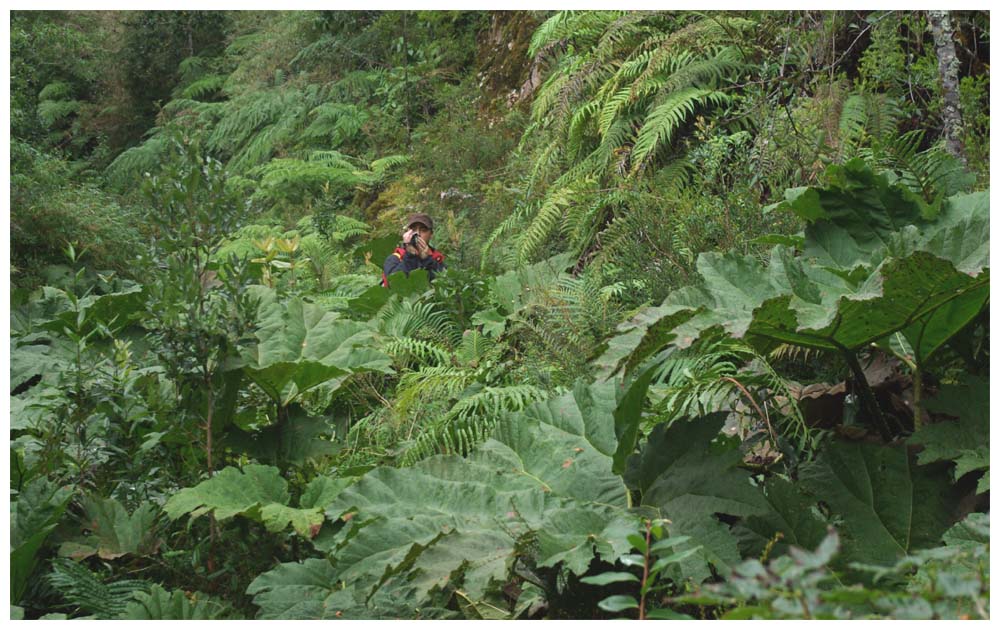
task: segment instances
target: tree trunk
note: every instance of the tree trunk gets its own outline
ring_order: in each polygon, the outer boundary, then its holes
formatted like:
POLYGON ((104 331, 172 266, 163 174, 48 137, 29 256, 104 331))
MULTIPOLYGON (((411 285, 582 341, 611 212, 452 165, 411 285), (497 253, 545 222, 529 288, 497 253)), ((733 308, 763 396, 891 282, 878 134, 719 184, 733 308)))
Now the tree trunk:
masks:
POLYGON ((928 11, 927 15, 934 42, 937 57, 944 104, 942 113, 944 137, 947 151, 966 165, 961 139, 963 126, 960 107, 959 90, 959 65, 954 40, 954 30, 949 12, 945 11, 928 11))

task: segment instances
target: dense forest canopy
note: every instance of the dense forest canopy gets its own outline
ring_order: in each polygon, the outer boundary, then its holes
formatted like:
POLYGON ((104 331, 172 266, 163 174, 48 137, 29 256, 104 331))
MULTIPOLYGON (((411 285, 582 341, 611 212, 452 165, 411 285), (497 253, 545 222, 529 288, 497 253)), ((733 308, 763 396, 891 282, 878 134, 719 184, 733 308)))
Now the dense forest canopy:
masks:
POLYGON ((10 14, 11 618, 189 619, 989 618, 989 13, 984 11, 183 11, 15 11, 10 14), (383 276, 383 261, 426 252, 402 247, 403 230, 422 212, 446 267, 383 276))

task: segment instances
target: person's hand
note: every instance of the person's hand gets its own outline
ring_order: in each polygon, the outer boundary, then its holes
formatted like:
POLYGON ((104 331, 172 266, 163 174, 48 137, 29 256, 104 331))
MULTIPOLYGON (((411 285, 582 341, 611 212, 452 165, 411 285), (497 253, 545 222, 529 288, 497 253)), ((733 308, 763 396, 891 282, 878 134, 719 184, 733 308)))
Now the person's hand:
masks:
POLYGON ((421 236, 417 235, 416 239, 417 247, 417 255, 422 259, 426 259, 430 254, 430 249, 428 244, 424 240, 421 236))
POLYGON ((416 231, 411 229, 407 229, 402 235, 402 239, 404 246, 405 250, 410 254, 415 255, 419 255, 418 249, 412 245, 411 246, 411 241, 416 233, 416 231))

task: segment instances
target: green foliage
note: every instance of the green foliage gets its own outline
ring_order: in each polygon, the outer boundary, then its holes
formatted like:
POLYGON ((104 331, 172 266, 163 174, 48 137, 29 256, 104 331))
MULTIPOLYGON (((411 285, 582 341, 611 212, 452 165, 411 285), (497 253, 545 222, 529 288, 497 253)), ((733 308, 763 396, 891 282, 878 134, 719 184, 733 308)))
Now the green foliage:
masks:
POLYGON ((310 389, 333 379, 366 370, 390 372, 388 357, 372 347, 373 331, 363 324, 340 318, 338 314, 296 299, 284 304, 272 298, 262 303, 258 316, 257 344, 243 352, 244 370, 276 403, 285 406, 310 389))
POLYGON ((950 491, 946 480, 932 469, 916 467, 905 449, 859 443, 833 442, 815 460, 803 465, 800 474, 801 486, 815 498, 822 498, 832 512, 842 519, 842 533, 844 537, 844 555, 847 559, 870 564, 890 565, 914 550, 934 547, 950 524, 949 515, 954 506, 954 496, 950 491))
POLYGON ((679 562, 680 573, 671 576, 677 581, 690 577, 697 583, 706 580, 712 575, 708 562, 723 576, 728 575, 741 558, 735 539, 717 515, 722 514, 741 517, 767 513, 768 508, 760 492, 751 483, 749 472, 740 469, 741 453, 732 445, 711 443, 723 425, 723 413, 687 421, 680 420, 669 426, 656 425, 640 455, 631 457, 624 477, 630 486, 642 492, 642 505, 655 509, 658 517, 670 519, 670 535, 690 536, 690 545, 702 547, 699 552, 679 562))
POLYGON ((318 475, 304 488, 297 509, 288 505, 291 501, 287 481, 281 477, 278 469, 270 466, 248 465, 242 471, 228 467, 220 471, 216 476, 193 487, 184 489, 171 497, 164 506, 164 510, 170 518, 175 520, 189 514, 193 519, 210 512, 216 520, 222 521, 238 515, 263 523, 269 532, 279 532, 291 525, 298 534, 306 538, 315 538, 324 520, 323 510, 353 479, 323 477, 318 475))
POLYGON ((955 532, 971 527, 985 535, 984 522, 988 523, 988 515, 973 514, 963 523, 955 526, 946 536, 946 546, 913 554, 888 567, 855 566, 874 575, 877 583, 882 581, 882 588, 865 587, 860 584, 846 584, 841 576, 829 568, 840 551, 840 538, 833 529, 811 552, 795 546, 789 552, 765 564, 757 560, 748 560, 737 567, 729 581, 707 586, 698 593, 671 598, 674 604, 721 605, 725 610, 722 619, 922 619, 989 618, 988 604, 984 596, 988 583, 988 539, 977 534, 970 540, 958 541, 955 532), (913 580, 904 591, 891 588, 892 582, 905 579, 915 568, 920 578, 913 580))
POLYGON ((143 251, 142 236, 146 222, 138 208, 114 197, 89 184, 71 183, 69 163, 15 140, 12 144, 11 179, 11 195, 12 281, 15 285, 30 286, 37 285, 39 271, 47 265, 64 263, 66 244, 73 244, 84 260, 95 269, 125 271, 135 257, 143 251))
POLYGON ((194 620, 239 619, 243 617, 234 612, 228 604, 217 599, 199 592, 189 594, 181 590, 168 591, 155 584, 148 593, 143 593, 136 596, 136 601, 128 604, 120 618, 130 620, 194 620))
POLYGON ((582 578, 581 583, 601 586, 623 582, 639 582, 639 599, 628 595, 611 595, 598 602, 598 607, 609 612, 621 612, 637 608, 639 619, 690 619, 691 617, 663 608, 646 609, 647 597, 670 588, 670 582, 661 579, 665 570, 697 552, 701 548, 685 545, 690 539, 684 536, 670 536, 664 526, 667 520, 646 521, 645 530, 629 535, 629 540, 639 553, 629 553, 618 558, 617 563, 629 568, 642 567, 641 578, 630 572, 608 572, 582 578), (681 547, 687 547, 682 550, 676 550, 681 547))
POLYGON ((955 12, 964 152, 953 158, 942 144, 944 98, 933 41, 921 12, 798 12, 573 11, 522 13, 441 11, 20 12, 11 13, 11 574, 12 618, 643 618, 988 618, 988 408, 989 192, 970 193, 988 170, 988 14, 955 12), (399 225, 411 212, 429 212, 449 268, 431 283, 422 271, 379 282, 380 264, 398 243, 399 225))
POLYGON ((20 602, 39 560, 40 551, 49 535, 57 526, 72 496, 72 488, 60 486, 40 477, 29 482, 22 487, 16 499, 11 501, 10 599, 12 603, 20 602))
POLYGON ((874 178, 857 163, 842 169, 830 169, 835 188, 824 194, 815 189, 795 190, 787 206, 813 222, 807 230, 803 258, 797 258, 789 247, 775 246, 768 269, 749 257, 709 254, 699 256, 698 267, 706 288, 683 288, 666 299, 660 315, 685 319, 657 332, 660 346, 674 339, 681 348, 687 346, 714 325, 739 338, 745 336, 762 344, 781 342, 830 349, 857 349, 929 316, 955 301, 982 300, 976 289, 988 279, 985 239, 985 197, 976 195, 953 198, 943 217, 920 232, 912 223, 922 224, 920 200, 907 199, 905 189, 889 187, 883 178, 874 178), (873 191, 857 198, 846 188, 853 181, 873 181, 886 192, 878 199, 873 191), (879 308, 890 299, 897 305, 892 311, 879 308))
POLYGON ((132 602, 135 594, 150 592, 151 586, 147 581, 128 579, 107 582, 103 577, 89 570, 84 564, 65 559, 60 559, 53 562, 52 571, 46 578, 65 603, 74 609, 70 614, 77 611, 88 614, 100 619, 114 619, 119 617, 132 602))
POLYGON ((924 446, 923 450, 918 454, 917 462, 922 465, 942 461, 954 461, 957 465, 954 473, 956 481, 969 472, 985 470, 985 475, 981 477, 977 486, 977 492, 989 491, 989 433, 988 410, 989 406, 988 385, 983 379, 969 376, 966 383, 959 385, 944 385, 936 397, 926 403, 925 408, 931 412, 956 417, 958 422, 944 421, 925 426, 909 437, 908 443, 924 446))
POLYGON ((728 410, 749 418, 756 423, 770 423, 773 415, 776 424, 781 425, 783 434, 803 440, 808 439, 809 430, 801 413, 794 402, 784 408, 777 401, 793 399, 788 384, 770 365, 766 359, 740 340, 723 337, 717 339, 706 338, 691 347, 669 354, 659 363, 649 387, 649 397, 654 400, 654 409, 667 423, 684 416, 693 417, 705 415, 712 412, 728 410), (757 417, 761 411, 765 414, 763 418, 757 417))
POLYGON ((104 560, 113 560, 129 554, 138 555, 148 555, 154 553, 159 544, 155 523, 158 509, 151 503, 143 503, 130 514, 117 500, 94 497, 87 497, 82 500, 84 517, 81 521, 87 533, 78 539, 65 542, 60 546, 59 554, 76 560, 84 559, 95 555, 104 560))
POLYGON ((571 397, 537 406, 536 411, 500 422, 490 438, 467 459, 445 455, 422 461, 409 469, 377 468, 342 493, 327 509, 327 516, 347 522, 340 533, 322 543, 334 560, 333 568, 325 561, 310 561, 310 566, 283 565, 259 578, 249 587, 265 618, 314 615, 323 601, 324 617, 342 609, 351 616, 406 615, 439 589, 458 589, 473 602, 485 599, 490 591, 501 586, 520 547, 518 540, 538 531, 537 566, 546 567, 563 561, 575 574, 585 572, 595 552, 609 558, 623 554, 621 528, 631 531, 633 519, 611 506, 625 507, 625 493, 619 479, 609 473, 607 452, 613 449, 613 440, 600 425, 601 412, 596 409, 584 415, 558 413, 576 406, 571 397), (334 589, 334 580, 346 582, 346 592, 334 589), (378 598, 377 592, 395 593, 396 599, 378 598))

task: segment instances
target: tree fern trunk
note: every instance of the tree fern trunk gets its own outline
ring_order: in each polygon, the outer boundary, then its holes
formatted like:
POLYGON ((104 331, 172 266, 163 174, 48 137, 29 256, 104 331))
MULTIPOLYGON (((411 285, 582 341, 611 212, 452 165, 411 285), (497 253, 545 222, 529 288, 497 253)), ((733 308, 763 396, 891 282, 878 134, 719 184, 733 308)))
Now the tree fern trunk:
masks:
POLYGON ((945 11, 927 11, 928 19, 933 38, 938 61, 938 66, 941 82, 944 105, 942 115, 946 150, 966 164, 961 139, 963 125, 960 108, 959 91, 959 65, 954 40, 954 30, 949 12, 945 11))

